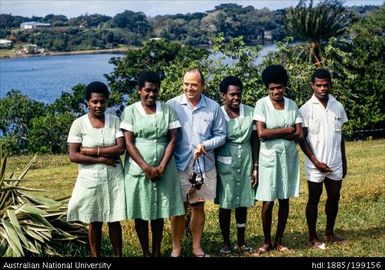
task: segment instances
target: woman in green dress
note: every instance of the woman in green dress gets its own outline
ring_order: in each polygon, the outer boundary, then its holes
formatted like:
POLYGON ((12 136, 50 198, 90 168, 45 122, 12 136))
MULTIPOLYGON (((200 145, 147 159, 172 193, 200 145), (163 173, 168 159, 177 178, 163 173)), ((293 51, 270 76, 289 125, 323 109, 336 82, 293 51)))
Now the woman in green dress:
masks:
POLYGON ((118 117, 105 112, 109 95, 108 87, 104 83, 96 81, 86 86, 86 99, 89 112, 75 120, 72 125, 68 136, 69 152, 70 161, 79 163, 79 173, 68 206, 67 221, 80 221, 88 224, 88 234, 91 256, 95 257, 100 256, 100 248, 103 222, 108 222, 109 234, 115 256, 122 256, 122 234, 120 222, 126 218, 123 170, 119 156, 125 152, 123 134, 120 129, 120 121, 118 117))
POLYGON ((299 158, 296 145, 296 140, 303 136, 301 124, 302 122, 297 105, 293 100, 284 97, 285 89, 288 82, 288 76, 286 70, 280 65, 270 65, 262 73, 262 79, 268 90, 269 95, 257 101, 254 114, 254 118, 257 122, 257 129, 258 135, 261 141, 259 156, 259 177, 256 195, 257 200, 263 201, 262 208, 262 221, 264 236, 264 244, 258 249, 257 253, 261 254, 269 251, 273 248, 282 252, 291 252, 291 250, 282 244, 283 236, 289 212, 289 197, 298 197, 300 176, 299 171, 299 158), (279 200, 278 221, 274 244, 272 244, 271 237, 272 213, 275 199, 279 200))
POLYGON ((242 90, 242 83, 239 78, 232 76, 227 76, 220 83, 220 91, 225 104, 221 107, 227 122, 227 132, 226 143, 218 149, 216 167, 217 165, 218 178, 217 195, 214 203, 220 204, 219 213, 219 222, 221 231, 223 238, 223 246, 220 251, 223 255, 231 252, 230 230, 231 212, 235 208, 235 216, 237 231, 237 242, 233 248, 240 252, 244 252, 251 251, 251 248, 246 246, 245 241, 245 231, 247 216, 247 208, 254 205, 255 197, 254 187, 256 184, 257 169, 256 163, 259 143, 256 132, 256 128, 253 119, 253 108, 241 103, 242 90))
POLYGON ((142 249, 144 257, 161 257, 161 243, 163 235, 164 218, 183 215, 184 209, 179 180, 173 153, 178 131, 180 124, 175 115, 168 105, 156 101, 160 85, 160 78, 155 72, 145 71, 138 78, 140 101, 125 108, 122 116, 121 127, 124 131, 127 153, 124 166, 127 213, 127 217, 135 220, 135 227, 142 249), (152 252, 149 251, 149 230, 148 226, 149 220, 151 224, 152 240, 152 252))

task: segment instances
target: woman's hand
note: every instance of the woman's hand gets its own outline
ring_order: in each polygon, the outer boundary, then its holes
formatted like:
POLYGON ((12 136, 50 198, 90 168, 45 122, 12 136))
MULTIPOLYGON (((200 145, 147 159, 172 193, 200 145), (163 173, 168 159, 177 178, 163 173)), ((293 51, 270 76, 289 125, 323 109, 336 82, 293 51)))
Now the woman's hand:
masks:
POLYGON ((252 180, 251 178, 252 187, 255 188, 258 184, 258 167, 254 167, 252 173, 252 180))
POLYGON ((154 168, 156 169, 160 179, 160 177, 161 177, 165 170, 165 167, 161 165, 158 166, 154 168))
POLYGON ((155 181, 160 179, 161 174, 159 173, 157 168, 155 167, 150 166, 146 166, 143 170, 146 174, 148 178, 152 181, 155 181))

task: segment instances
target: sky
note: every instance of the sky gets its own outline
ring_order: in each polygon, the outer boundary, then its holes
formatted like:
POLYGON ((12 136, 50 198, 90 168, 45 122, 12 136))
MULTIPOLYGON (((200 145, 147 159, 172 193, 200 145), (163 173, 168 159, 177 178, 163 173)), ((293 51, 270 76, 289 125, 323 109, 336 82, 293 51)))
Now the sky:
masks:
MULTIPOLYGON (((300 1, 298 0, 256 0, 252 1, 244 0, 223 1, 211 0, 190 0, 186 1, 172 0, 114 0, 0 0, 0 13, 3 13, 28 17, 37 16, 44 16, 48 14, 64 15, 70 18, 86 14, 90 15, 95 13, 104 15, 113 16, 126 10, 129 10, 137 12, 141 11, 147 15, 153 17, 157 15, 174 14, 180 13, 184 14, 198 12, 204 12, 208 10, 212 10, 216 6, 223 3, 236 3, 243 6, 253 6, 257 9, 266 7, 272 10, 294 6, 300 1)), ((385 0, 344 0, 345 6, 375 5, 379 5, 383 4, 385 0)), ((319 0, 314 0, 315 4, 319 0)))

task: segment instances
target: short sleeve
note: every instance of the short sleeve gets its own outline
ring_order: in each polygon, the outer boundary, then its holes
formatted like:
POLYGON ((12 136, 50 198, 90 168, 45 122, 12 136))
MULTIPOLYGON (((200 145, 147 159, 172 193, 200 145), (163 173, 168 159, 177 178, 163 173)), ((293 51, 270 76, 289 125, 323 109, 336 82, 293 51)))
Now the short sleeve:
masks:
POLYGON ((299 111, 297 104, 293 101, 293 106, 295 109, 295 124, 303 123, 303 120, 299 111))
POLYGON ((82 143, 83 140, 82 135, 81 128, 81 124, 80 119, 76 119, 72 124, 70 129, 67 141, 67 143, 82 143))
POLYGON ((309 120, 308 110, 306 104, 305 104, 299 109, 300 115, 301 116, 303 121, 302 123, 303 127, 308 127, 309 125, 309 123, 308 118, 309 120))
POLYGON ((341 120, 342 124, 346 123, 348 120, 344 107, 343 107, 341 103, 340 107, 341 105, 341 120))
POLYGON ((122 130, 120 128, 120 119, 118 117, 114 117, 114 122, 115 134, 115 138, 119 138, 124 136, 122 130))
POLYGON ((263 99, 259 99, 261 100, 258 100, 255 106, 254 111, 253 118, 254 120, 266 123, 266 110, 264 104, 263 99))
POLYGON ((169 117, 169 124, 168 128, 169 130, 172 129, 180 128, 181 126, 181 125, 179 121, 176 116, 175 112, 167 105, 165 104, 167 107, 167 109, 169 117))
POLYGON ((133 105, 129 105, 131 106, 126 107, 123 112, 121 118, 120 125, 120 129, 121 129, 133 132, 134 131, 133 124, 133 118, 132 111, 133 105))

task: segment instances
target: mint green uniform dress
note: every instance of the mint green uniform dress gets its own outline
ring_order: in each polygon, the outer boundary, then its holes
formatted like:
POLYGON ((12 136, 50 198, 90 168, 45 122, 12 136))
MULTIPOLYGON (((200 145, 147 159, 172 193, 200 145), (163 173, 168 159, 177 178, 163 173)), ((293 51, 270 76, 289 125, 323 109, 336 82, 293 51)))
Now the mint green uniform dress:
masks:
MULTIPOLYGON (((124 167, 126 198, 127 217, 133 219, 151 220, 171 217, 184 214, 184 207, 181 193, 180 182, 176 167, 175 160, 173 156, 170 160, 163 174, 159 180, 153 182, 148 178, 143 170, 126 154, 124 167)), ((156 102, 156 114, 146 114, 140 102, 138 102, 125 108, 123 113, 120 128, 134 133, 135 139, 135 145, 146 162, 152 166, 158 166, 162 159, 168 142, 167 135, 169 130, 179 128, 180 124, 174 113, 167 104, 156 102)))
MULTIPOLYGON (((261 142, 259 156, 259 181, 255 199, 262 201, 273 201, 276 199, 287 199, 291 197, 299 197, 300 172, 299 157, 295 141, 276 138, 278 139, 271 139, 261 142)), ((284 110, 276 110, 273 105, 269 96, 257 100, 254 113, 254 120, 264 122, 267 129, 284 128, 289 127, 302 122, 297 105, 292 99, 284 98, 284 110)))
MULTIPOLYGON (((67 221, 80 221, 88 224, 92 222, 116 222, 126 219, 125 197, 124 190, 124 178, 122 165, 120 161, 115 167, 104 164, 78 164, 78 176, 68 206, 67 221)), ((105 113, 105 123, 103 128, 93 128, 87 114, 80 117, 73 122, 68 137, 67 143, 80 143, 82 147, 104 147, 116 145, 116 138, 123 137, 123 134, 120 129, 120 121, 118 117, 110 114, 105 113)))
POLYGON ((241 104, 239 118, 231 119, 222 105, 222 110, 225 116, 227 123, 227 135, 225 144, 219 148, 217 158, 217 170, 218 174, 217 195, 215 201, 221 208, 228 209, 232 209, 242 207, 249 207, 254 205, 255 197, 255 193, 251 183, 252 177, 253 162, 252 155, 252 149, 250 139, 253 128, 255 129, 255 125, 253 125, 253 108, 249 106, 241 104))

